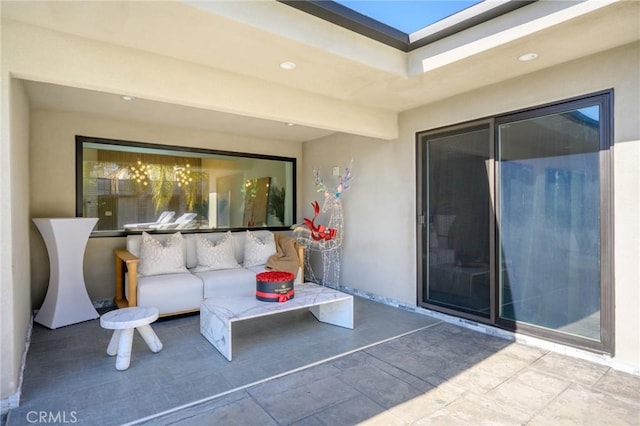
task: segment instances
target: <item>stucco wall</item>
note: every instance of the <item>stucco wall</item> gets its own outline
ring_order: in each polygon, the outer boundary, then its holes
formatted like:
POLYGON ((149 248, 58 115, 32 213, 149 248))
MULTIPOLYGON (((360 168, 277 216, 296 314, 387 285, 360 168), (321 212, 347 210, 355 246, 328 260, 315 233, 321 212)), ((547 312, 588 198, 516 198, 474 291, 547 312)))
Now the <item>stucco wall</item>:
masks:
MULTIPOLYGON (((301 143, 255 139, 206 131, 123 121, 85 114, 44 110, 31 111, 31 132, 29 169, 31 174, 30 197, 30 217, 75 217, 75 135, 81 135, 171 145, 265 154, 296 158, 300 169, 302 149, 301 143)), ((89 296, 93 300, 113 299, 114 294, 114 271, 113 248, 124 246, 124 238, 91 238, 87 245, 84 264, 85 280, 89 296)), ((46 247, 37 229, 31 228, 31 243, 32 302, 35 309, 40 306, 44 298, 48 282, 49 267, 46 247)))
MULTIPOLYGON (((388 297, 414 305, 417 297, 416 269, 416 197, 415 132, 454 124, 613 88, 615 123, 614 135, 615 269, 615 342, 616 360, 636 371, 640 370, 640 319, 637 308, 640 304, 640 269, 637 261, 640 257, 640 232, 639 228, 640 206, 638 167, 640 156, 640 83, 638 77, 640 46, 638 43, 565 64, 402 113, 399 118, 400 138, 390 142, 346 135, 337 135, 305 143, 303 155, 306 168, 319 167, 329 174, 332 166, 346 164, 354 158, 354 178, 352 188, 344 197, 345 223, 344 257, 342 267, 342 285, 388 297)), ((318 197, 308 179, 305 187, 304 214, 310 215, 308 204, 318 197)))
POLYGON ((29 114, 27 98, 21 82, 3 78, 2 93, 9 94, 2 97, 2 141, 10 140, 11 144, 3 142, 0 158, 2 200, 0 210, 1 283, 0 290, 0 322, 1 326, 0 349, 1 370, 0 397, 8 408, 16 404, 20 370, 26 344, 26 338, 31 316, 29 262, 29 241, 26 237, 31 223, 27 214, 29 203, 28 193, 29 189, 28 157, 29 151, 29 114))

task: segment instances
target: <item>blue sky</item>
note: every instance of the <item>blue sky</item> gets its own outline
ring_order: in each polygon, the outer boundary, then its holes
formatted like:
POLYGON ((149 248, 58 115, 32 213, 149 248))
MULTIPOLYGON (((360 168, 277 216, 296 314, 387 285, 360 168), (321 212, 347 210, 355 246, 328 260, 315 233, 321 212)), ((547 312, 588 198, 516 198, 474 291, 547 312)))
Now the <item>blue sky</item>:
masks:
POLYGON ((452 0, 333 0, 373 19, 377 20, 406 33, 411 33, 453 14, 480 2, 479 0, 472 1, 452 0))

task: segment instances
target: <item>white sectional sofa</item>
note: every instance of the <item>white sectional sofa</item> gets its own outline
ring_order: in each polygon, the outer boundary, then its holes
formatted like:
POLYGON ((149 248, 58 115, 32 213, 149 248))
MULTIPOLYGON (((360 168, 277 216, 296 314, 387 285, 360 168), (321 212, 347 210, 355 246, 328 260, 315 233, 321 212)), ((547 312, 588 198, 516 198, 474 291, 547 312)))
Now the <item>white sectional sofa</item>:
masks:
MULTIPOLYGON (((152 306, 158 308, 161 316, 166 316, 198 311, 203 300, 218 295, 249 294, 256 289, 255 275, 265 270, 265 248, 260 245, 274 239, 277 248, 279 241, 287 241, 291 244, 291 240, 266 230, 252 231, 218 233, 214 232, 191 234, 147 234, 127 236, 126 249, 115 249, 115 300, 118 307, 141 306, 152 306), (168 246, 176 242, 174 249, 181 253, 168 260, 162 259, 154 266, 150 258, 145 266, 145 258, 150 250, 146 248, 155 244, 158 251, 171 250, 168 246), (228 244, 231 237, 233 248, 233 259, 221 259, 219 253, 220 246, 228 244), (202 253, 210 249, 219 251, 213 254, 213 260, 207 258, 202 253), (149 237, 158 242, 150 242, 149 237)), ((302 282, 303 274, 303 248, 294 243, 293 257, 297 257, 297 266, 296 283, 302 282)), ((269 263, 277 271, 278 259, 283 259, 284 254, 280 251, 276 256, 270 257, 269 263)), ((292 261, 289 255, 288 267, 291 272, 292 261)))

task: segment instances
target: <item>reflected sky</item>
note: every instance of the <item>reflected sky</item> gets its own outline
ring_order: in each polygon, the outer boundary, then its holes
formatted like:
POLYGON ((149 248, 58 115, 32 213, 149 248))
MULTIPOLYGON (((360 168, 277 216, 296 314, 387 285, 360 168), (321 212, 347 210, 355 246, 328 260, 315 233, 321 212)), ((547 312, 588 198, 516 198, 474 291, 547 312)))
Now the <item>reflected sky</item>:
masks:
POLYGON ((405 33, 409 34, 421 29, 472 6, 482 1, 472 1, 452 0, 448 1, 434 0, 408 1, 400 0, 391 1, 381 0, 375 1, 341 0, 334 0, 338 3, 369 17, 399 30, 405 33))

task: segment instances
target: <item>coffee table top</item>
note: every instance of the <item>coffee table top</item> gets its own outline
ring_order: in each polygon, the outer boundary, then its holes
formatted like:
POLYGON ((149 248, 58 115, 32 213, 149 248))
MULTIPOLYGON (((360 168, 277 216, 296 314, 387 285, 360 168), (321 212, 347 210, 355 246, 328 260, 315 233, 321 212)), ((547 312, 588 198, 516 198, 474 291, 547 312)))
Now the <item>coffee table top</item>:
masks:
POLYGON ((303 283, 294 285, 295 294, 294 298, 282 303, 276 302, 265 302, 255 299, 255 293, 247 293, 247 295, 237 296, 222 296, 204 300, 201 307, 205 307, 210 311, 215 312, 217 317, 226 319, 230 322, 258 317, 272 314, 330 303, 341 300, 352 300, 354 296, 335 290, 312 283, 303 283))

